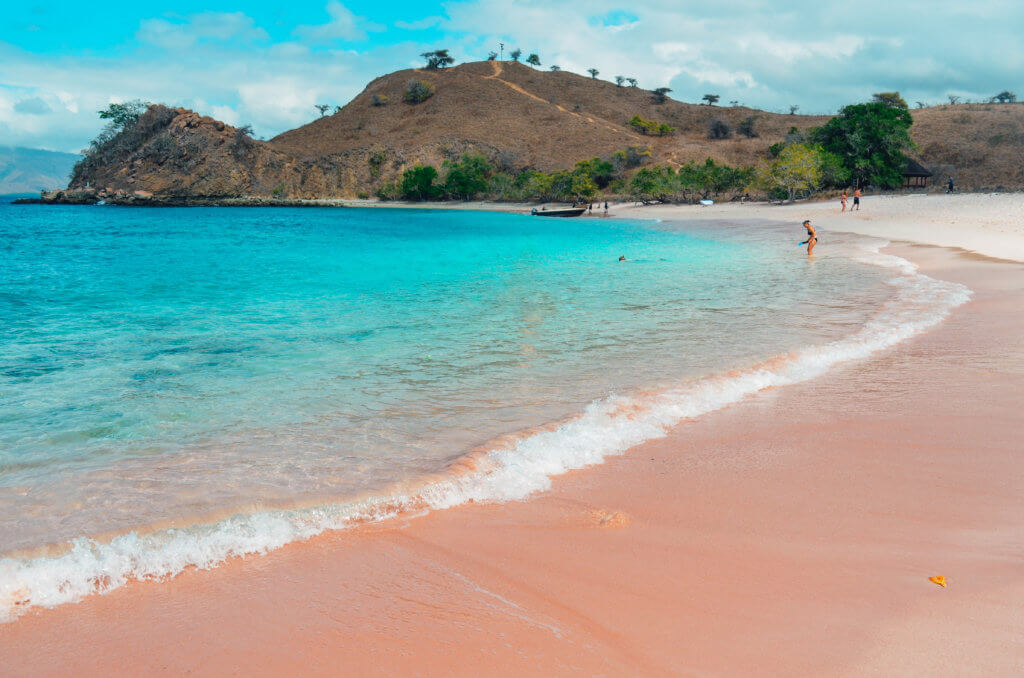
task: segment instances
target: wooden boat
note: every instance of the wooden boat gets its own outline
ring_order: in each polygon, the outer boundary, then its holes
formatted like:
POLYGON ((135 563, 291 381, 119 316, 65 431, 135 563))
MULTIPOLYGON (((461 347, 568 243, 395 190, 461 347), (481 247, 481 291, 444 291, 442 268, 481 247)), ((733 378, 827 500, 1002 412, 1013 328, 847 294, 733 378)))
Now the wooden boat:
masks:
POLYGON ((543 209, 539 210, 535 208, 532 210, 531 214, 535 216, 554 217, 577 217, 582 215, 588 209, 585 207, 565 207, 565 208, 543 209))

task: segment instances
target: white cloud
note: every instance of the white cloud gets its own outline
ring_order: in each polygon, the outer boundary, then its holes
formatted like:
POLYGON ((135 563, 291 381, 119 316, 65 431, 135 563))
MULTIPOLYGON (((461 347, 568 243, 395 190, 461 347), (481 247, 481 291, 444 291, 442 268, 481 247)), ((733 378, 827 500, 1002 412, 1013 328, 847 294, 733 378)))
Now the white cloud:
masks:
POLYGON ((366 39, 366 31, 381 31, 383 27, 357 16, 346 7, 336 0, 330 0, 325 8, 331 19, 327 24, 298 26, 295 30, 295 35, 317 44, 330 43, 336 41, 360 41, 366 39))
POLYGON ((269 38, 266 32, 257 26, 251 18, 240 12, 228 13, 210 12, 191 15, 177 23, 164 19, 150 19, 142 22, 135 36, 141 42, 172 50, 179 50, 191 48, 201 41, 229 42, 236 41, 244 43, 259 42, 269 38))

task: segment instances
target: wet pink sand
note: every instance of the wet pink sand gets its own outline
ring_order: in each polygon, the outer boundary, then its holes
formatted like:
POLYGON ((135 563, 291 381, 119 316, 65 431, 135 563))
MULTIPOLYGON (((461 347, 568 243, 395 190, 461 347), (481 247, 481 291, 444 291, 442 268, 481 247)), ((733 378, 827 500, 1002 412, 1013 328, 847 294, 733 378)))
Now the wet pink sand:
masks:
POLYGON ((551 491, 520 503, 469 506, 322 537, 208 571, 190 571, 168 582, 135 584, 75 605, 31 612, 0 629, 0 672, 7 675, 645 675, 1020 675, 1024 669, 1024 265, 992 262, 935 247, 893 247, 936 277, 966 283, 976 297, 936 329, 866 361, 850 364, 814 381, 765 393, 677 428, 667 439, 641 446, 603 465, 557 478, 551 491), (947 589, 928 582, 934 574, 948 577, 947 589))

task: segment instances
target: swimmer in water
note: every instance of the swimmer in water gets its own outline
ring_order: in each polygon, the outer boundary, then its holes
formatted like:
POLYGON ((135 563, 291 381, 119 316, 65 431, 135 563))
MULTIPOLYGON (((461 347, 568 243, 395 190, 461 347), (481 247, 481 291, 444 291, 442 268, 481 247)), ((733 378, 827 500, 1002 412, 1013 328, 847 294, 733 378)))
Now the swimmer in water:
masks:
POLYGON ((806 244, 808 249, 808 256, 811 256, 815 245, 818 239, 817 236, 816 231, 812 225, 810 220, 805 220, 802 225, 806 228, 808 235, 808 239, 800 245, 806 244))
POLYGON ((626 259, 625 255, 621 255, 618 260, 620 262, 626 261, 626 259))

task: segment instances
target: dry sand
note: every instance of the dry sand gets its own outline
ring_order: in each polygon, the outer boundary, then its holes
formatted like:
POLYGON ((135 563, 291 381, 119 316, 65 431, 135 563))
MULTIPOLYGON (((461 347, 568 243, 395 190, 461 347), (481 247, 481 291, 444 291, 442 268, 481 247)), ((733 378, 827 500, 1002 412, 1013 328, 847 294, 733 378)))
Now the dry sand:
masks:
POLYGON ((135 584, 75 605, 35 611, 0 629, 0 664, 8 675, 104 674, 301 675, 1019 675, 1024 671, 1024 453, 1024 314, 1024 267, 937 248, 899 246, 892 249, 935 277, 965 283, 976 296, 936 329, 871 358, 843 366, 812 382, 769 391, 676 428, 668 438, 640 446, 602 466, 558 477, 552 490, 523 503, 470 506, 338 533, 203 572, 188 572, 169 582, 135 584), (948 589, 929 582, 934 574, 948 577, 948 589))
POLYGON ((801 202, 793 204, 771 205, 764 203, 722 203, 707 207, 687 205, 664 205, 636 207, 630 204, 617 204, 613 210, 615 216, 642 218, 670 218, 730 220, 765 219, 795 222, 794 231, 801 235, 800 222, 810 218, 818 229, 824 245, 829 231, 840 231, 880 237, 893 241, 903 241, 958 248, 1003 260, 1024 261, 1024 193, 950 194, 931 194, 864 196, 860 210, 841 213, 839 199, 828 202, 801 202))

